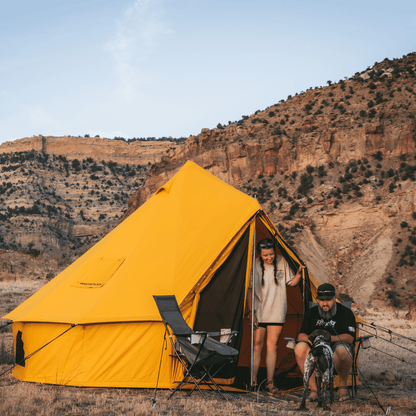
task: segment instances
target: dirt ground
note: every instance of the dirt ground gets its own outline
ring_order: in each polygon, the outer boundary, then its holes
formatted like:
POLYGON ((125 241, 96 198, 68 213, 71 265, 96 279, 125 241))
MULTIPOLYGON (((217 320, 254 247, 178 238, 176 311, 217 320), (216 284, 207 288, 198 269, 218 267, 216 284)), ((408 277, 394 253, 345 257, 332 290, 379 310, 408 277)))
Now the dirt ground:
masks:
MULTIPOLYGON (((362 385, 358 386, 356 397, 346 402, 339 403, 337 390, 335 394, 335 402, 330 405, 331 411, 323 411, 314 403, 307 403, 307 411, 298 411, 303 391, 287 393, 281 393, 271 396, 263 392, 257 393, 227 393, 227 402, 221 399, 215 394, 209 393, 205 399, 195 392, 189 398, 185 392, 180 392, 168 401, 169 390, 159 390, 156 395, 156 404, 153 408, 154 390, 136 389, 81 388, 21 382, 14 378, 10 371, 0 377, 0 415, 11 415, 119 415, 123 414, 164 416, 169 415, 229 415, 233 416, 252 415, 292 415, 303 414, 314 415, 322 413, 329 415, 380 415, 385 414, 401 416, 416 415, 416 322, 404 319, 404 313, 381 311, 368 309, 364 318, 369 324, 374 323, 394 332, 378 331, 378 337, 371 339, 371 348, 364 350, 360 353, 360 378, 362 385)), ((0 335, 6 349, 11 348, 12 339, 10 329, 0 335)), ((0 374, 8 370, 12 365, 2 364, 0 368, 0 374)), ((363 327, 370 332, 375 333, 370 327, 363 327)))

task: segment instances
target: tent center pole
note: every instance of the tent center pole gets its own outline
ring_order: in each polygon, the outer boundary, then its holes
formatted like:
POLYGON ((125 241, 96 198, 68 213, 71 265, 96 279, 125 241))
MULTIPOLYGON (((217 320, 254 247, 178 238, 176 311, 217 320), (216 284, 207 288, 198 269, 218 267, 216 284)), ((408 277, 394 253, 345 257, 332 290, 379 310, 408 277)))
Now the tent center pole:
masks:
POLYGON ((253 248, 252 259, 251 276, 252 286, 251 297, 252 295, 251 303, 252 307, 251 320, 251 344, 250 375, 250 386, 254 385, 253 384, 254 370, 254 303, 255 295, 254 297, 255 289, 255 278, 254 280, 255 272, 255 254, 256 232, 256 227, 253 234, 253 248))

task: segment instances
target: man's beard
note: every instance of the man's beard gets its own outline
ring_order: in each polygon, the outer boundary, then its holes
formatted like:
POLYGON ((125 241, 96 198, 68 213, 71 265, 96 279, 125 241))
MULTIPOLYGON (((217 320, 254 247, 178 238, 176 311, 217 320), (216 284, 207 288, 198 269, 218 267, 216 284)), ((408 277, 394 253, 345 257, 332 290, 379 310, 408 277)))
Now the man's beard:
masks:
POLYGON ((337 311, 337 306, 335 301, 334 304, 332 308, 327 311, 324 311, 320 305, 318 303, 318 309, 320 317, 326 320, 330 320, 331 319, 335 316, 337 311))

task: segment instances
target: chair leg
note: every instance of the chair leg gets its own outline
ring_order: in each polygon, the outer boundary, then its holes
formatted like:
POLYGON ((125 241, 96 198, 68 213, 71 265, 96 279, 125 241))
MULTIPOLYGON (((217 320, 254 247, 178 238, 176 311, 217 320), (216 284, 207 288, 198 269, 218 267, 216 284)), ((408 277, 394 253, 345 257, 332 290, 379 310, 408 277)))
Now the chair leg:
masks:
POLYGON ((168 400, 185 384, 188 382, 186 381, 188 377, 191 377, 192 380, 196 386, 191 390, 194 391, 196 387, 204 398, 205 398, 205 396, 201 389, 200 390, 199 384, 190 372, 188 369, 184 377, 177 387, 173 390, 171 394, 169 395, 168 400))
POLYGON ((203 383, 209 387, 212 391, 217 391, 218 393, 223 399, 228 401, 228 399, 222 394, 224 390, 215 382, 214 378, 217 373, 222 370, 222 368, 228 364, 228 362, 226 362, 220 367, 211 375, 210 370, 211 372, 212 366, 208 368, 204 366, 204 373, 200 379, 196 382, 194 387, 192 389, 187 395, 191 395, 193 391, 197 388, 200 389, 199 385, 203 383), (206 380, 206 376, 208 376, 209 380, 206 380), (214 385, 215 389, 211 386, 214 385), (208 382, 210 381, 211 383, 208 382))
POLYGON ((222 388, 215 382, 213 378, 210 374, 209 372, 207 373, 209 378, 216 388, 216 389, 219 394, 223 399, 228 401, 226 397, 222 394, 222 388))

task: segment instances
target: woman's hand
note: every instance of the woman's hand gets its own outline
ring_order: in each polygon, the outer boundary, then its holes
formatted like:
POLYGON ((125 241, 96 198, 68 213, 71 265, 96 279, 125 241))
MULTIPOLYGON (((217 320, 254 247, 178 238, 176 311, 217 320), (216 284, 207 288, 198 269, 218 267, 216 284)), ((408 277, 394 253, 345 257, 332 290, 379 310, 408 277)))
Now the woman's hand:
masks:
POLYGON ((287 283, 288 286, 296 286, 300 281, 302 277, 302 270, 306 268, 305 266, 301 265, 300 265, 298 270, 295 276, 294 276, 292 280, 287 283))
MULTIPOLYGON (((254 329, 257 329, 258 327, 258 320, 255 314, 254 315, 253 319, 254 329)), ((251 327, 252 320, 251 313, 253 312, 250 312, 249 315, 249 324, 251 327)))
POLYGON ((254 329, 258 329, 259 325, 258 327, 258 320, 255 314, 253 320, 254 325, 254 329))

